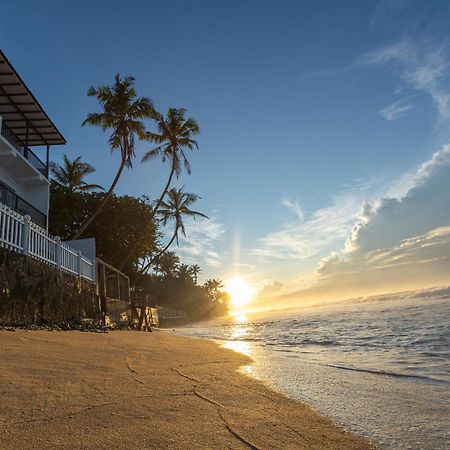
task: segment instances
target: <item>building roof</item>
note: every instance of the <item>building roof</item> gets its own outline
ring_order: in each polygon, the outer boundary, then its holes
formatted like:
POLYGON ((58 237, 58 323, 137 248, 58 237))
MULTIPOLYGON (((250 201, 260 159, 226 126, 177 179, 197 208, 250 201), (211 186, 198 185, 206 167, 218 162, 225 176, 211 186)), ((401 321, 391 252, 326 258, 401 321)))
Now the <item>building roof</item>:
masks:
POLYGON ((47 115, 39 103, 20 77, 14 68, 0 49, 0 114, 3 118, 3 122, 18 139, 24 143, 26 142, 27 128, 28 121, 28 146, 55 145, 61 145, 66 143, 65 139, 47 115))

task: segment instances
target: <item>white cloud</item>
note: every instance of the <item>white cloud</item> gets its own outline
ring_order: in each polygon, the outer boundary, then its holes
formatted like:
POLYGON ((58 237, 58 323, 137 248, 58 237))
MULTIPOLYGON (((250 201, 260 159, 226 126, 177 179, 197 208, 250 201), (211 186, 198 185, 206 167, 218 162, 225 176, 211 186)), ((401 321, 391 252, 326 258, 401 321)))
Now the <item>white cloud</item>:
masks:
POLYGON ((280 293, 284 285, 282 282, 275 280, 266 280, 259 290, 258 291, 258 296, 260 297, 264 297, 276 295, 280 293))
POLYGON ((283 226, 281 230, 270 233, 259 240, 257 247, 250 251, 254 255, 266 259, 270 258, 283 259, 304 259, 317 254, 329 245, 344 239, 350 231, 355 221, 362 199, 354 193, 348 192, 334 197, 330 206, 316 210, 309 218, 304 219, 294 202, 282 201, 295 216, 296 220, 289 222, 283 226))
POLYGON ((413 105, 411 103, 407 103, 403 100, 399 100, 386 107, 379 111, 379 112, 386 120, 391 121, 401 117, 406 116, 411 109, 413 105))
POLYGON ((176 253, 180 256, 183 262, 188 263, 195 263, 201 266, 218 267, 221 265, 222 257, 216 247, 221 240, 225 232, 224 226, 216 218, 212 217, 209 219, 185 220, 186 232, 186 237, 180 237, 180 246, 176 249, 176 253))
MULTIPOLYGON (((296 283, 298 290, 285 294, 281 294, 281 299, 294 305, 301 301, 305 302, 375 294, 449 284, 450 280, 450 144, 446 144, 427 161, 403 177, 403 187, 394 186, 393 190, 400 194, 397 198, 383 197, 363 203, 358 214, 359 219, 347 238, 346 248, 332 252, 320 261, 315 273, 308 274, 296 283)), ((386 192, 392 191, 392 187, 387 186, 386 192)), ((323 235, 319 233, 318 239, 323 235)))
MULTIPOLYGON (((367 52, 358 58, 351 64, 340 67, 310 72, 302 75, 303 79, 328 77, 347 73, 353 70, 371 66, 387 66, 392 68, 394 75, 400 78, 402 86, 396 88, 394 93, 398 95, 407 95, 411 90, 421 92, 429 96, 437 108, 439 119, 439 125, 450 119, 450 94, 445 86, 449 73, 450 61, 449 42, 433 47, 428 44, 421 44, 405 39, 397 43, 367 52)), ((401 99, 378 112, 389 121, 402 116, 412 109, 413 104, 401 99)))
POLYGON ((321 261, 316 272, 317 281, 316 288, 323 286, 335 286, 338 290, 340 284, 356 289, 366 289, 367 293, 382 292, 388 292, 393 289, 409 289, 449 283, 450 277, 448 272, 450 265, 450 225, 432 229, 424 233, 406 238, 384 248, 379 248, 355 254, 332 254, 321 261))
POLYGON ((430 160, 426 162, 418 168, 411 182, 413 186, 402 198, 383 198, 374 203, 365 205, 361 215, 361 221, 357 223, 347 240, 346 247, 348 251, 365 252, 393 245, 403 239, 426 232, 431 229, 450 224, 450 143, 435 153, 430 160))
POLYGON ((282 199, 281 204, 285 206, 297 216, 300 222, 304 222, 304 213, 298 201, 293 201, 287 198, 283 198, 285 199, 282 199))
POLYGON ((398 15, 400 14, 409 6, 410 2, 409 0, 380 0, 376 6, 374 12, 373 16, 369 24, 373 27, 379 23, 379 22, 383 23, 387 21, 388 19, 393 18, 397 19, 398 15))
POLYGON ((294 218, 289 220, 278 230, 269 233, 259 239, 257 245, 249 252, 258 258, 260 262, 267 262, 272 259, 298 260, 310 258, 322 252, 329 251, 330 247, 344 243, 364 211, 364 204, 371 205, 373 200, 388 193, 394 192, 399 195, 404 195, 415 182, 416 172, 404 177, 386 183, 386 175, 382 174, 372 177, 366 176, 356 180, 351 184, 345 185, 342 192, 330 198, 330 204, 306 215, 298 202, 285 198, 281 203, 293 214, 294 218))
POLYGON ((441 123, 450 118, 450 94, 443 85, 448 75, 448 70, 450 65, 449 48, 448 43, 435 47, 431 47, 427 45, 418 45, 409 40, 405 40, 383 48, 368 52, 356 60, 356 66, 361 67, 375 65, 391 65, 395 73, 399 75, 406 88, 422 92, 430 96, 437 108, 441 123))

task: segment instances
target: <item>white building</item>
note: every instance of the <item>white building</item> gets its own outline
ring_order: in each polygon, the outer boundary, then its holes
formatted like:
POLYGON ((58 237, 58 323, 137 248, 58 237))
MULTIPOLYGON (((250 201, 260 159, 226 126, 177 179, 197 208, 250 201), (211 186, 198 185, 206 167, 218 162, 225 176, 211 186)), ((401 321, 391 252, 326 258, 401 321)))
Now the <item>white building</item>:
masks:
POLYGON ((64 138, 47 115, 37 100, 22 80, 0 49, 0 202, 23 215, 29 215, 32 221, 44 228, 48 228, 49 193, 50 189, 49 172, 49 153, 51 145, 61 145, 66 143, 64 138))
POLYGON ((0 51, 0 247, 31 257, 58 269, 86 279, 94 283, 96 279, 95 239, 88 239, 66 243, 48 233, 48 219, 50 190, 49 169, 49 152, 51 146, 66 144, 65 140, 1 50, 0 51))

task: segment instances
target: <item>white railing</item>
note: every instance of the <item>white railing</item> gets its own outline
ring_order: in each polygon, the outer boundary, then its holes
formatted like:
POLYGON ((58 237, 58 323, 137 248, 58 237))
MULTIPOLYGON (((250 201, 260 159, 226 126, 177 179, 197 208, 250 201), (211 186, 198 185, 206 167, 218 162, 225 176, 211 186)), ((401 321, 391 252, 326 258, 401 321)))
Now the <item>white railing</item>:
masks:
POLYGON ((43 262, 61 270, 86 279, 95 282, 95 262, 88 258, 61 241, 59 237, 53 237, 47 231, 31 221, 30 216, 23 216, 15 211, 0 203, 0 246, 20 253, 43 262))

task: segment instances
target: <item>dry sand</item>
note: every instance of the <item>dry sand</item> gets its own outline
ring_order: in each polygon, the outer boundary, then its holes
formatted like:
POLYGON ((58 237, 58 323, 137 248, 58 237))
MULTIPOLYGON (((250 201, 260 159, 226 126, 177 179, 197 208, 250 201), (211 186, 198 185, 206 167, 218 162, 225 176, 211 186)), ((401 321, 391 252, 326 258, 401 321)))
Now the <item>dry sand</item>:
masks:
POLYGON ((77 332, 18 331, 0 333, 0 449, 144 449, 367 449, 372 447, 369 442, 344 430, 303 404, 289 399, 237 371, 240 366, 251 361, 244 356, 222 348, 210 341, 174 336, 169 332, 140 333, 136 332, 115 332, 103 334, 77 332))

